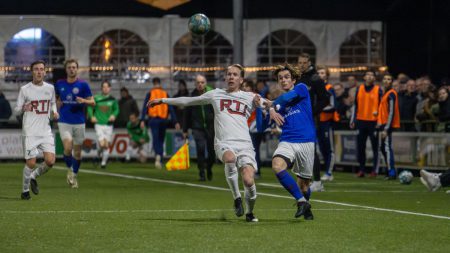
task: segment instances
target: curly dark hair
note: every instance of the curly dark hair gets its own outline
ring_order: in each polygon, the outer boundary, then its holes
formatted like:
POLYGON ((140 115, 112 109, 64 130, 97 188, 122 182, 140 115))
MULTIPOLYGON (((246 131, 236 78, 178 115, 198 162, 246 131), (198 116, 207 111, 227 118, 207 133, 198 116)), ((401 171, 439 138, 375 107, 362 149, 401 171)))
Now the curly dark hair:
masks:
POLYGON ((273 74, 276 80, 278 80, 278 73, 285 70, 289 71, 293 80, 298 80, 300 76, 300 72, 297 68, 292 65, 288 63, 284 63, 283 65, 278 65, 274 71, 273 74))

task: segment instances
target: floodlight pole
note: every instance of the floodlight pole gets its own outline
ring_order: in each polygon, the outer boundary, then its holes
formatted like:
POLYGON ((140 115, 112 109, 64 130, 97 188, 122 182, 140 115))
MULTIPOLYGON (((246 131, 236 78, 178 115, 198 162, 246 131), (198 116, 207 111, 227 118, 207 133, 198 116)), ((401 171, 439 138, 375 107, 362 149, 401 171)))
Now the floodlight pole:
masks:
POLYGON ((233 0, 233 25, 234 33, 233 54, 233 63, 243 64, 243 0, 233 0))

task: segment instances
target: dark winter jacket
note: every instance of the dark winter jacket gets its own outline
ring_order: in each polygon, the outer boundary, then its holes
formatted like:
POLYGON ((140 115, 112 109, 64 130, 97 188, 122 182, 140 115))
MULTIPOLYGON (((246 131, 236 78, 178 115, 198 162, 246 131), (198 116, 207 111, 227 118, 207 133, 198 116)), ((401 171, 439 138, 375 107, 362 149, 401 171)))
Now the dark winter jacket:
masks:
POLYGON ((5 98, 4 94, 0 92, 0 120, 8 120, 12 114, 11 106, 10 105, 9 101, 5 98))
POLYGON ((307 85, 309 90, 312 108, 313 113, 314 117, 318 116, 322 111, 329 103, 329 98, 330 94, 326 91, 325 87, 325 83, 318 75, 316 70, 314 66, 310 66, 308 70, 304 73, 302 73, 300 78, 296 83, 303 83, 307 85))
MULTIPOLYGON (((183 132, 187 132, 188 129, 206 130, 210 131, 214 131, 214 111, 212 105, 201 105, 185 107, 182 128, 183 128, 183 132)), ((191 97, 193 97, 201 95, 197 89, 194 89, 191 94, 191 97)), ((212 90, 207 85, 207 91, 212 90)))
POLYGON ((119 107, 119 114, 116 120, 115 125, 118 127, 126 127, 127 123, 129 119, 129 115, 132 113, 136 113, 139 118, 139 109, 137 105, 136 101, 131 95, 126 98, 122 98, 118 101, 119 107))

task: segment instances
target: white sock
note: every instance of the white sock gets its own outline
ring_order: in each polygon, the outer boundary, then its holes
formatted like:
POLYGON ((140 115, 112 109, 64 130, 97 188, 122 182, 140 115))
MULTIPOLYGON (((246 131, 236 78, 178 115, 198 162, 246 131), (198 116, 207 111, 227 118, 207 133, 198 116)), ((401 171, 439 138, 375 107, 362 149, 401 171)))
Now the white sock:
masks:
POLYGON ((250 187, 246 187, 244 184, 244 195, 246 208, 247 212, 245 213, 252 213, 254 208, 255 203, 257 196, 256 189, 256 185, 254 184, 250 187))
POLYGON ((232 193, 234 199, 241 197, 240 191, 239 190, 238 175, 238 171, 236 166, 235 163, 225 163, 225 172, 226 180, 232 193))
POLYGON ((22 192, 29 192, 29 187, 31 176, 31 172, 32 174, 33 170, 29 168, 25 165, 24 169, 23 170, 23 188, 22 192))
POLYGON ((102 153, 103 154, 102 156, 102 160, 101 165, 106 165, 109 155, 109 151, 108 149, 104 149, 102 153))
POLYGON ((128 145, 126 153, 126 158, 124 159, 129 160, 131 159, 131 155, 133 151, 133 149, 131 145, 128 145))
POLYGON ((299 199, 298 198, 297 202, 306 202, 307 201, 305 197, 303 197, 299 199))
POLYGON ((31 178, 34 179, 35 179, 42 175, 46 173, 50 168, 44 161, 38 168, 34 169, 32 173, 31 174, 31 178))

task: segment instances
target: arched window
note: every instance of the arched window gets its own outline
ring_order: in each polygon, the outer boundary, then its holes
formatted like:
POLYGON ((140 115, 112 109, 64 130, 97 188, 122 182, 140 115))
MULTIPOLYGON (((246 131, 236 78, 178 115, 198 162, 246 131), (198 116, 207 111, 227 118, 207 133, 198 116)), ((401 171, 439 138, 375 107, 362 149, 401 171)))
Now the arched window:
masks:
MULTIPOLYGON (((361 30, 356 32, 351 35, 344 41, 340 47, 340 67, 363 66, 379 66, 383 65, 383 60, 382 35, 380 32, 371 30, 361 30)), ((347 75, 344 73, 342 73, 340 78, 345 79, 347 75)))
MULTIPOLYGON (((311 55, 311 61, 315 63, 316 49, 314 43, 304 34, 294 30, 285 29, 272 32, 261 40, 262 41, 258 44, 257 53, 257 61, 258 65, 268 65, 281 64, 285 62, 292 63, 297 63, 298 57, 301 53, 307 53, 311 55)), ((271 73, 267 72, 258 72, 257 76, 259 80, 271 80, 272 78, 271 73)))
POLYGON ((90 46, 90 63, 91 69, 90 74, 90 80, 97 81, 105 79, 116 80, 135 80, 141 78, 136 75, 132 75, 128 68, 131 66, 148 66, 149 62, 149 47, 145 41, 138 35, 128 30, 117 29, 108 31, 99 36, 90 46), (102 71, 96 71, 92 69, 92 67, 112 67, 112 70, 102 71))
MULTIPOLYGON (((5 77, 5 81, 22 82, 31 81, 31 72, 23 67, 28 67, 33 61, 39 60, 43 60, 46 62, 47 66, 53 69, 63 68, 63 64, 65 59, 65 49, 62 43, 52 34, 41 28, 28 28, 17 33, 9 40, 4 49, 4 57, 5 65, 8 66, 14 67, 14 69, 6 73, 5 77)), ((52 76, 50 71, 46 77, 51 80, 52 76)))
MULTIPOLYGON (((173 65, 179 65, 195 67, 210 66, 212 67, 217 66, 226 66, 232 63, 233 49, 231 43, 222 35, 212 30, 210 30, 205 36, 192 36, 190 32, 181 37, 175 44, 173 50, 173 65)), ((216 81, 221 78, 213 72, 207 72, 206 75, 208 81, 216 81)), ((188 79, 191 78, 185 74, 187 73, 181 73, 175 77, 178 79, 188 79)))

